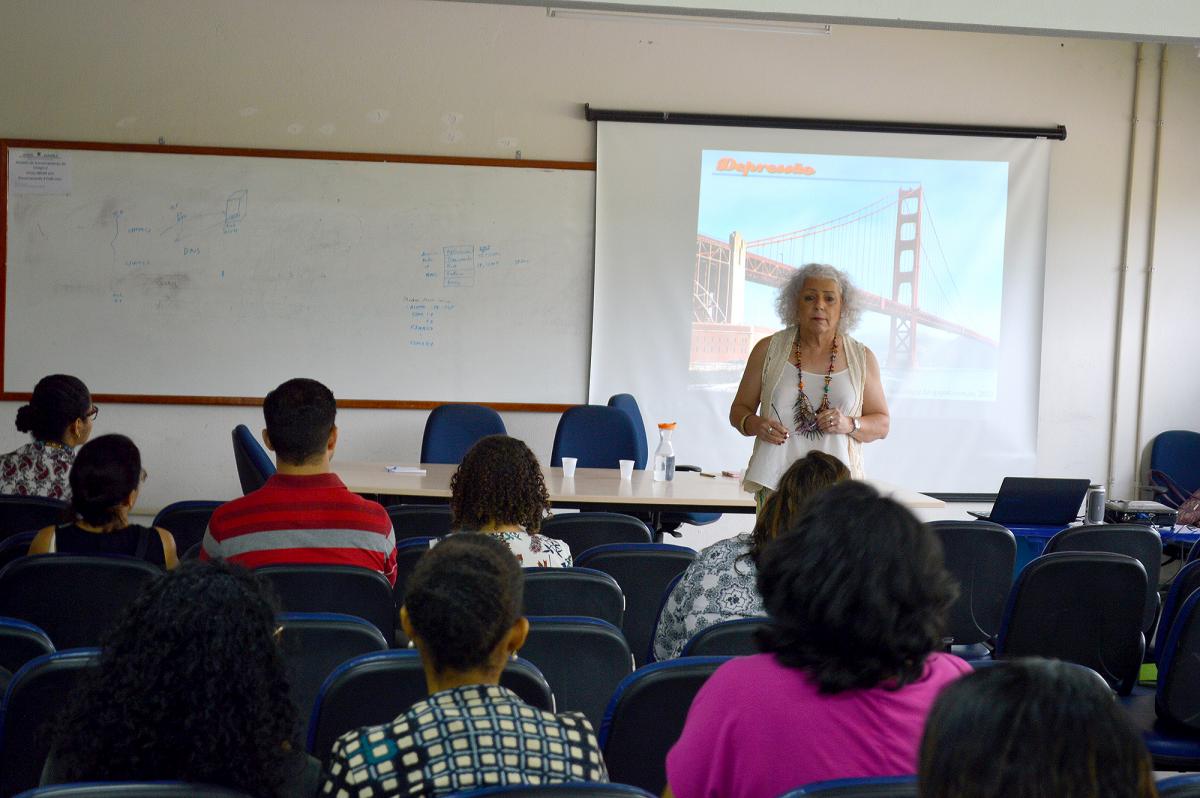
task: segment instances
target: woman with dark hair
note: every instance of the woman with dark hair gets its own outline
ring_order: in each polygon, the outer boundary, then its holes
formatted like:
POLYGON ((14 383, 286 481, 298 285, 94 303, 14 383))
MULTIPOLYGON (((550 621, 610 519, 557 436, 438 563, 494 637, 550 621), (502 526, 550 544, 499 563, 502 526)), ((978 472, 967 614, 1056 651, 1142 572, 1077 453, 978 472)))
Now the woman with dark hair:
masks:
POLYGON ((19 431, 31 433, 33 440, 0 458, 0 494, 38 496, 67 500, 71 499, 68 477, 74 457, 74 448, 87 441, 98 413, 87 388, 77 377, 58 374, 44 377, 35 386, 30 402, 17 410, 16 426, 19 431))
POLYGON ((796 519, 806 500, 823 488, 849 478, 849 469, 834 456, 811 450, 806 456, 792 464, 779 481, 777 490, 769 495, 758 516, 752 532, 720 541, 704 549, 686 571, 667 599, 658 622, 654 644, 656 659, 663 660, 679 656, 688 639, 704 628, 728 620, 761 616, 767 614, 755 584, 758 563, 763 549, 796 519))
POLYGON ((523 571, 502 542, 486 535, 453 535, 422 556, 409 579, 400 617, 405 634, 413 641, 422 659, 429 696, 389 723, 346 733, 335 743, 321 794, 344 796, 436 796, 488 786, 608 780, 604 762, 590 724, 581 713, 555 714, 530 707, 498 682, 505 663, 523 645, 530 624, 522 615, 523 571))
POLYGON ((760 633, 758 655, 736 658, 721 666, 697 693, 681 736, 667 757, 668 789, 678 798, 770 798, 811 782, 839 778, 910 774, 916 771, 918 746, 925 717, 941 688, 971 668, 955 656, 939 652, 946 613, 956 596, 956 587, 943 566, 939 539, 907 510, 862 482, 847 481, 825 489, 809 500, 792 526, 767 546, 760 559, 757 581, 771 625, 760 633))
POLYGON ((316 793, 320 764, 303 753, 283 663, 275 638, 277 605, 268 588, 248 571, 222 561, 196 562, 153 581, 129 606, 104 642, 98 668, 85 680, 58 724, 53 752, 43 774, 43 784, 98 780, 178 780, 224 786, 258 796, 308 796, 316 793))
POLYGON ((453 530, 463 532, 483 532, 506 543, 523 567, 569 567, 573 562, 566 542, 536 534, 550 509, 549 496, 537 458, 523 441, 504 435, 492 435, 480 439, 468 452, 452 477, 450 505, 453 530))
POLYGON ((151 528, 129 523, 128 517, 137 500, 140 486, 145 477, 138 448, 128 437, 116 433, 97 437, 80 448, 70 472, 71 499, 70 508, 76 520, 70 523, 47 527, 39 531, 29 548, 29 554, 61 553, 119 555, 132 556, 173 570, 178 563, 175 541, 170 532, 161 528, 151 528))
POLYGON ((920 798, 1152 798, 1156 795, 1150 758, 1143 742, 1101 678, 1085 668, 1058 661, 1029 659, 1007 661, 971 674, 949 686, 938 698, 927 720, 920 753, 919 790, 920 798))

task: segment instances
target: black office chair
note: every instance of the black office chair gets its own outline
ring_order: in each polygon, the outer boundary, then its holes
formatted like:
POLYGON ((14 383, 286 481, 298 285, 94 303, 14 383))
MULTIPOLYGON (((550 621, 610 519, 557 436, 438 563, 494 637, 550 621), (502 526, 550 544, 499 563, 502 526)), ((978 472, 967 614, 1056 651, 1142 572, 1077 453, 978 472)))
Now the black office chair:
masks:
POLYGON ((1162 557, 1162 541, 1157 531, 1147 525, 1129 524, 1097 524, 1072 527, 1063 530, 1050 539, 1044 550, 1044 554, 1066 551, 1086 551, 1109 552, 1133 557, 1141 563, 1147 575, 1145 607, 1142 618, 1142 629, 1148 640, 1152 635, 1159 608, 1158 590, 1162 557))
POLYGON ((69 697, 86 671, 95 667, 99 654, 98 649, 77 649, 38 657, 25 664, 14 676, 8 688, 0 721, 0 795, 10 796, 38 786, 42 769, 52 743, 48 733, 49 726, 66 705, 69 697))
POLYGON ((714 624, 699 631, 688 640, 681 653, 682 657, 695 656, 744 656, 760 653, 755 641, 758 630, 769 624, 770 620, 766 617, 735 619, 714 624))
POLYGON ((1005 526, 987 521, 946 521, 932 521, 929 526, 941 540, 946 568, 959 584, 959 595, 949 613, 946 632, 954 646, 973 647, 974 651, 960 649, 955 653, 989 656, 1000 629, 1006 603, 1012 585, 1017 546, 1014 535, 1005 526))
POLYGON ((62 522, 66 516, 67 505, 64 501, 43 497, 12 495, 0 495, 0 541, 19 533, 36 530, 62 522))
POLYGON ((355 616, 371 623, 379 630, 389 645, 394 641, 396 621, 392 586, 385 576, 374 570, 351 566, 315 565, 273 565, 257 569, 255 573, 271 584, 279 598, 281 609, 287 612, 326 613, 338 613, 355 616))
POLYGON ((620 587, 611 575, 594 569, 577 567, 569 568, 546 567, 524 569, 524 614, 528 616, 581 616, 600 619, 620 628, 624 613, 625 599, 620 587))
POLYGON ((658 796, 666 785, 665 765, 666 754, 679 738, 693 698, 708 678, 729 657, 688 657, 656 663, 638 669, 617 687, 606 710, 598 737, 611 781, 638 786, 658 796))
POLYGON ((177 552, 184 556, 193 546, 201 543, 212 514, 224 502, 204 500, 190 500, 171 503, 157 513, 151 525, 165 529, 171 533, 175 540, 177 552))
POLYGON ((472 404, 444 404, 433 409, 427 419, 424 429, 420 459, 421 463, 459 464, 465 455, 478 440, 489 435, 507 433, 502 419, 496 411, 489 407, 472 404))
POLYGON ((6 688, 12 677, 24 664, 37 657, 55 653, 55 647, 46 633, 36 625, 14 618, 0 617, 0 697, 6 688))
MULTIPOLYGON (((428 695, 422 663, 417 651, 409 649, 398 649, 358 657, 342 664, 326 679, 315 702, 308 729, 307 751, 316 757, 327 758, 335 741, 344 733, 362 727, 382 724, 392 720, 428 695)), ((524 702, 539 709, 555 712, 554 696, 543 675, 528 661, 519 658, 507 661, 499 683, 511 690, 524 702)))
POLYGON ((615 689, 635 669, 629 647, 619 629, 611 624, 597 619, 574 616, 531 616, 529 633, 520 655, 531 662, 543 673, 553 692, 558 711, 582 711, 595 728, 599 728, 607 704, 615 689))
POLYGON ((232 441, 236 465, 243 494, 248 494, 262 487, 268 478, 275 474, 276 468, 266 451, 257 441, 246 425, 237 425, 232 432, 232 441))
POLYGON ((1145 570, 1136 559, 1124 555, 1100 552, 1063 552, 1040 556, 1023 569, 1012 589, 994 654, 998 658, 1033 656, 1060 659, 1091 667, 1123 695, 1129 695, 1138 678, 1145 642, 1141 629, 1145 599, 1145 570))
POLYGON ((587 550, 596 546, 615 543, 652 543, 651 532, 643 520, 622 513, 583 511, 583 512, 557 514, 543 521, 540 533, 546 536, 564 541, 575 558, 587 550))
POLYGON ((671 581, 696 559, 696 552, 689 548, 667 544, 645 543, 641 544, 608 544, 592 548, 575 559, 576 565, 606 572, 614 578, 621 587, 626 599, 625 613, 621 628, 638 663, 649 661, 653 637, 664 592, 671 581))
MULTIPOLYGON (((428 537, 412 538, 397 542, 396 553, 397 575, 393 590, 393 604, 397 613, 403 603, 407 582, 420 557, 428 550, 434 538, 428 537)), ((398 625, 398 613, 395 619, 398 625)))
POLYGON ((243 798, 253 798, 248 794, 237 790, 213 785, 179 782, 116 782, 97 782, 73 783, 43 787, 20 794, 19 798, 243 798))
POLYGON ((918 792, 917 777, 913 776, 896 776, 840 779, 814 783, 785 793, 781 798, 801 798, 805 796, 822 796, 822 798, 917 798, 918 792))
POLYGON ((657 798, 649 793, 633 786, 613 783, 585 782, 574 781, 542 785, 516 785, 487 788, 454 794, 456 798, 657 798))
POLYGON ((60 554, 24 556, 8 565, 0 573, 0 615, 22 619, 40 627, 60 650, 98 645, 102 636, 144 585, 163 575, 163 569, 144 561, 132 558, 60 554))
POLYGON ((388 650, 388 642, 373 624, 354 616, 335 613, 288 613, 280 614, 278 621, 281 630, 279 645, 287 668, 292 700, 297 709, 297 717, 306 720, 311 714, 316 698, 325 679, 343 663, 361 655, 388 650))
POLYGON ((435 505, 392 505, 385 508, 389 516, 397 542, 407 539, 422 537, 441 537, 450 533, 452 518, 449 506, 435 505))

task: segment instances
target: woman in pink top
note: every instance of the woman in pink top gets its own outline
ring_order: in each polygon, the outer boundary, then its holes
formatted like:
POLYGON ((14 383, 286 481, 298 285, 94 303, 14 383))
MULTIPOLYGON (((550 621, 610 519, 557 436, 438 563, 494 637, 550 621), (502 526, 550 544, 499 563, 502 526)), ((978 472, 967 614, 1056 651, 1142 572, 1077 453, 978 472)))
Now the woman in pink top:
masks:
POLYGON ((763 551, 757 581, 772 626, 758 640, 762 654, 737 658, 720 667, 696 695, 680 738, 667 756, 667 795, 683 798, 775 798, 790 789, 827 779, 914 774, 924 720, 941 688, 971 668, 957 657, 939 652, 945 616, 958 590, 943 566, 940 543, 909 511, 862 482, 845 482, 826 489, 813 498, 794 525, 763 551))

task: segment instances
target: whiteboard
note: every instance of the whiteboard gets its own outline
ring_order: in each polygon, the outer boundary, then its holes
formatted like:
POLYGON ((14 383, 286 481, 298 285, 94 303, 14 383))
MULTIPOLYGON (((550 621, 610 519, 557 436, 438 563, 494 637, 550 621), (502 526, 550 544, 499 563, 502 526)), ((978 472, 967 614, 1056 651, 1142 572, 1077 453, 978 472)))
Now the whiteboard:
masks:
POLYGON ((593 276, 594 172, 588 169, 393 162, 236 155, 226 152, 122 151, 8 146, 3 391, 28 391, 48 372, 76 373, 97 393, 175 397, 260 397, 287 377, 310 376, 327 383, 340 399, 520 403, 574 403, 586 401, 593 276))

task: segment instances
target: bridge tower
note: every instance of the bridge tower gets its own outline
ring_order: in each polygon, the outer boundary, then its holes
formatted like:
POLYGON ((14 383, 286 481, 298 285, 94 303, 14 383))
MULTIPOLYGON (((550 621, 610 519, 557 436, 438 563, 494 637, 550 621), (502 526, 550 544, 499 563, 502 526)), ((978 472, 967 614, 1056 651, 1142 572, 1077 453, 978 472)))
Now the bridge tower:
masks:
POLYGON ((916 343, 917 331, 916 312, 919 308, 918 296, 920 268, 922 213, 923 209, 922 188, 920 184, 912 189, 900 188, 898 195, 894 257, 892 301, 912 311, 906 316, 899 306, 891 316, 887 365, 893 368, 911 368, 917 365, 916 343))

